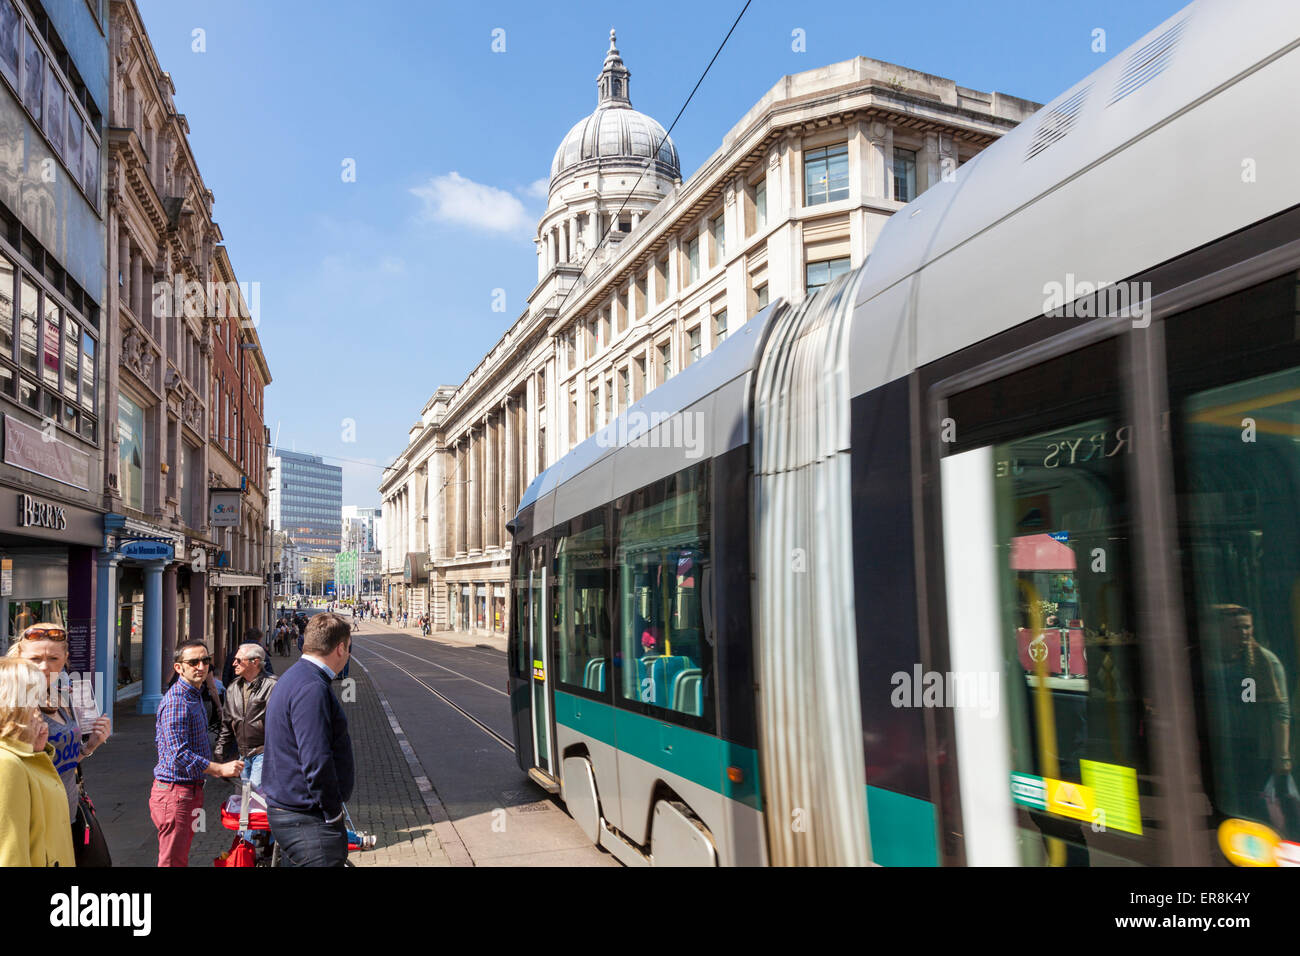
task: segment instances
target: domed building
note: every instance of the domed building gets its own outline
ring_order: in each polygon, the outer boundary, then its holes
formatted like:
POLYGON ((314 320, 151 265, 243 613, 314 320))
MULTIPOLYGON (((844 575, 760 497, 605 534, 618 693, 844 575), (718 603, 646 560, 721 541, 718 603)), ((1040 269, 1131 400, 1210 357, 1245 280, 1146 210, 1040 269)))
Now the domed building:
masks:
POLYGON ((952 80, 861 57, 783 77, 730 128, 688 181, 682 181, 678 151, 660 123, 632 108, 627 70, 611 32, 593 112, 570 126, 552 156, 547 206, 537 231, 538 281, 522 311, 461 383, 437 388, 408 432, 408 443, 382 475, 386 601, 395 612, 430 613, 436 630, 470 631, 504 640, 517 607, 509 605, 510 534, 505 527, 529 483, 564 454, 739 330, 772 301, 799 302, 836 276, 864 263, 887 218, 1035 111, 1037 103, 959 86, 952 80))
POLYGON ((547 208, 538 228, 538 279, 541 283, 556 266, 580 267, 608 229, 611 235, 601 252, 614 248, 639 222, 641 215, 651 209, 682 180, 677 149, 660 123, 631 107, 629 73, 616 46, 616 32, 611 29, 609 49, 597 81, 598 99, 595 111, 572 126, 556 150, 552 164, 547 208))

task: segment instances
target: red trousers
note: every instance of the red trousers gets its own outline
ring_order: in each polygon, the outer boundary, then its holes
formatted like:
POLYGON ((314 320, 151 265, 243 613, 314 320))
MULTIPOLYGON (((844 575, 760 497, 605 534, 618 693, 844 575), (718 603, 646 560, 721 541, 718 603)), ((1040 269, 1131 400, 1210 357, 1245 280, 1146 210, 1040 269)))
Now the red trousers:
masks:
POLYGON ((159 844, 158 867, 187 867, 190 848, 198 821, 193 811, 203 808, 203 784, 194 785, 165 783, 154 780, 149 802, 151 819, 158 831, 159 844))

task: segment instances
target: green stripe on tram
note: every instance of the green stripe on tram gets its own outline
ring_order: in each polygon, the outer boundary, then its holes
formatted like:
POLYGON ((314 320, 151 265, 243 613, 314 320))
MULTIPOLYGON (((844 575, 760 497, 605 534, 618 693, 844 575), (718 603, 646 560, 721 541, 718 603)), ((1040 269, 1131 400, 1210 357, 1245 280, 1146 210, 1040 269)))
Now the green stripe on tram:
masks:
POLYGON ((574 695, 555 691, 556 721, 575 731, 727 797, 761 810, 758 791, 758 766, 756 750, 703 733, 574 695), (727 778, 727 769, 734 766, 742 771, 742 781, 735 784, 727 778))
MULTIPOLYGON (((556 720, 568 728, 755 809, 761 810, 757 751, 710 735, 557 690, 554 696, 556 720), (739 785, 728 780, 727 767, 737 767, 743 774, 739 785)), ((865 795, 870 824, 873 861, 883 866, 938 866, 935 807, 930 802, 868 784, 865 795)))
POLYGON ((893 791, 866 785, 866 796, 873 861, 882 866, 933 867, 939 863, 936 833, 935 805, 927 801, 893 791))

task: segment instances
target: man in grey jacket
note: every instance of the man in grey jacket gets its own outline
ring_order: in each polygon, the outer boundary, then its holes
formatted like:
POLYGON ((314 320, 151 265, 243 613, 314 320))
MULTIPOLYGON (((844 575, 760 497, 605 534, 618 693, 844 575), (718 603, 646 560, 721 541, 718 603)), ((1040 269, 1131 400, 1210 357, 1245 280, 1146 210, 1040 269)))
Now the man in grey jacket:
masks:
MULTIPOLYGON (((259 643, 244 643, 237 648, 234 659, 235 679, 227 689, 220 733, 216 746, 217 755, 232 754, 228 759, 240 758, 245 763, 241 779, 250 783, 254 790, 260 790, 265 740, 265 723, 267 703, 277 678, 265 672, 266 651, 259 643)), ((240 831, 240 835, 252 842, 252 831, 240 831)))

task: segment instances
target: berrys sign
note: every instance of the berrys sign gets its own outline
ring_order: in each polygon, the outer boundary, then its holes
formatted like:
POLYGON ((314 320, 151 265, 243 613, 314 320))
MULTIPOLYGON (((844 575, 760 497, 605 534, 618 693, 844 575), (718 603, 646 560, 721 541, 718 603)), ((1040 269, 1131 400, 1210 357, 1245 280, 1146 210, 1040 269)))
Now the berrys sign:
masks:
POLYGON ((151 561, 163 561, 170 562, 174 557, 174 549, 172 544, 165 542, 153 540, 133 540, 122 543, 118 549, 119 556, 128 559, 151 561))
POLYGON ((18 526, 23 527, 38 527, 53 530, 65 530, 67 526, 67 512, 65 507, 43 502, 22 492, 18 497, 18 526))

